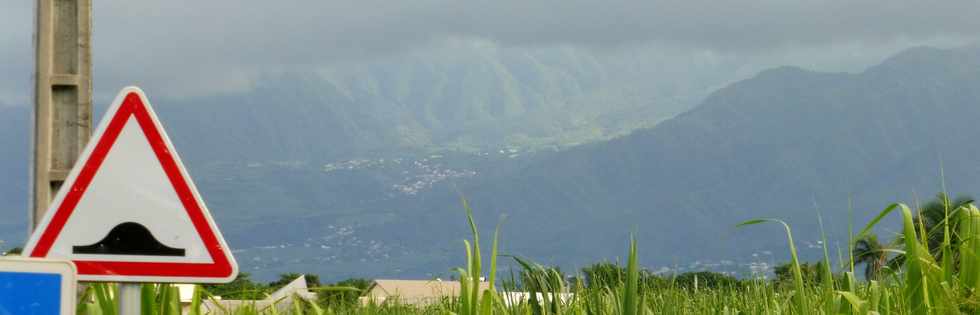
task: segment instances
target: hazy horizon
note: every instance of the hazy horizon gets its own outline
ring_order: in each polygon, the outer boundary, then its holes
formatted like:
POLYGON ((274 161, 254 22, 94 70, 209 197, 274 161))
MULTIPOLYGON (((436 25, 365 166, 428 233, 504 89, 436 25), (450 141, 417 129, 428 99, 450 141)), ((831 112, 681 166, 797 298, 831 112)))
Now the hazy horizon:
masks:
MULTIPOLYGON (((955 193, 980 192, 970 176, 980 169, 966 157, 947 152, 976 134, 967 128, 977 97, 969 85, 979 81, 980 2, 952 1, 940 5, 910 1, 827 1, 800 3, 764 0, 734 3, 643 1, 456 2, 436 0, 407 3, 322 1, 93 1, 94 122, 122 86, 136 85, 145 90, 244 266, 266 277, 289 268, 338 268, 337 278, 357 272, 381 276, 432 275, 458 263, 458 242, 466 233, 458 203, 459 193, 471 196, 483 228, 505 214, 516 218, 503 225, 508 247, 545 262, 575 266, 599 259, 613 259, 632 224, 645 223, 641 245, 654 250, 650 268, 729 263, 739 268, 785 242, 767 231, 733 232, 737 220, 761 216, 786 217, 799 231, 803 255, 817 254, 815 213, 818 209, 837 224, 828 229, 833 241, 847 235, 841 226, 853 196, 860 219, 887 203, 933 195, 948 182, 955 193), (953 121, 959 124, 935 128, 919 119, 953 121), (574 232, 594 225, 599 233, 593 239, 574 232), (736 238, 753 240, 745 249, 729 249, 736 238), (669 220, 689 222, 694 228, 681 228, 669 220), (711 237, 690 232, 697 227, 710 232, 711 237), (534 222, 558 223, 540 228, 534 222), (801 199, 804 206, 786 206, 801 199)), ((0 213, 12 219, 0 222, 0 250, 22 240, 26 218, 32 75, 32 1, 15 1, 0 12, 0 111, 0 144, 7 145, 0 162, 9 180, 0 183, 0 213)))

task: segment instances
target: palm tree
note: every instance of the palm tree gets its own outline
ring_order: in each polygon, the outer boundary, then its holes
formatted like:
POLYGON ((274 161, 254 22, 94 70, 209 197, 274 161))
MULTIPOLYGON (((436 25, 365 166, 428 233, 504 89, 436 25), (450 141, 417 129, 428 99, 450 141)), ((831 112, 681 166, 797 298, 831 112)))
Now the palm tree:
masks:
POLYGON ((870 280, 874 280, 878 279, 882 271, 888 262, 887 247, 879 241, 875 234, 869 234, 855 241, 852 251, 853 261, 855 265, 866 264, 864 274, 866 279, 870 280))
MULTIPOLYGON (((913 219, 914 228, 918 231, 925 231, 927 236, 927 244, 931 255, 939 262, 943 259, 942 245, 948 228, 951 248, 957 248, 961 242, 956 232, 958 228, 958 220, 955 220, 957 214, 960 209, 973 203, 973 197, 963 196, 952 199, 945 193, 939 193, 935 198, 920 206, 916 215, 913 219)), ((903 265, 905 260, 904 255, 897 255, 887 262, 887 266, 895 270, 903 265)), ((894 247, 904 247, 904 234, 898 234, 893 242, 894 247)), ((958 259, 954 250, 951 254, 955 266, 958 259)))

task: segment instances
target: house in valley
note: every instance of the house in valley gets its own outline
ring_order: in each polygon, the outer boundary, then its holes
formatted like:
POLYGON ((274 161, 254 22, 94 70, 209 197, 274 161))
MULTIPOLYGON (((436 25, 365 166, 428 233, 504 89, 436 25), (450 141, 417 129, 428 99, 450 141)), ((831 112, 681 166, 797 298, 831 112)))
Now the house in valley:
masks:
MULTIPOLYGON (((373 282, 360 299, 361 304, 367 305, 372 303, 379 304, 386 302, 420 306, 429 305, 440 301, 445 298, 455 298, 459 296, 461 288, 460 282, 456 281, 444 281, 439 279, 431 280, 394 280, 378 279, 373 282)), ((478 284, 481 290, 489 289, 489 282, 482 281, 478 284)))

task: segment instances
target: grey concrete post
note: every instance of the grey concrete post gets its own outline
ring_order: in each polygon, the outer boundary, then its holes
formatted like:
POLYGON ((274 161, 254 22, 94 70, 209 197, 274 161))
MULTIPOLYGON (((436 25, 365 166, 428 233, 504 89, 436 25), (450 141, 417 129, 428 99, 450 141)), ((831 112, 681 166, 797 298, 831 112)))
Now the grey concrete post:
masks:
POLYGON ((35 37, 35 109, 33 139, 33 165, 30 231, 40 222, 51 200, 61 186, 90 136, 92 123, 91 112, 91 0, 36 0, 35 37))

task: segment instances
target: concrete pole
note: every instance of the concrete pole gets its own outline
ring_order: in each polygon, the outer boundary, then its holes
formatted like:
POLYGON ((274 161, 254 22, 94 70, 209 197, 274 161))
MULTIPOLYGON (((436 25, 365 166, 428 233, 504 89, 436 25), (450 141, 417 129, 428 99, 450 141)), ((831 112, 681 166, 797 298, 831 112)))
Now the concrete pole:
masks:
POLYGON ((33 140, 33 181, 30 220, 30 231, 42 220, 51 200, 61 186, 90 136, 92 123, 91 112, 91 0, 36 0, 35 61, 35 110, 33 140))

